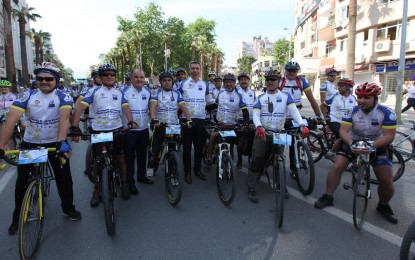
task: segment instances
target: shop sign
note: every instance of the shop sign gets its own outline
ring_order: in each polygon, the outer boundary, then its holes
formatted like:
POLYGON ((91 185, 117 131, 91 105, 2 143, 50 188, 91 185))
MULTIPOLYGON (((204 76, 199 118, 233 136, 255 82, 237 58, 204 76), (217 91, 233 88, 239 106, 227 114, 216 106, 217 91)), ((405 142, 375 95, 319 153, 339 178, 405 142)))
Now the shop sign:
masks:
MULTIPOLYGON (((388 62, 380 64, 376 64, 375 68, 375 72, 377 73, 388 72, 398 71, 399 63, 399 61, 391 61, 389 62, 388 62)), ((405 70, 415 70, 415 59, 407 59, 405 62, 405 70)))

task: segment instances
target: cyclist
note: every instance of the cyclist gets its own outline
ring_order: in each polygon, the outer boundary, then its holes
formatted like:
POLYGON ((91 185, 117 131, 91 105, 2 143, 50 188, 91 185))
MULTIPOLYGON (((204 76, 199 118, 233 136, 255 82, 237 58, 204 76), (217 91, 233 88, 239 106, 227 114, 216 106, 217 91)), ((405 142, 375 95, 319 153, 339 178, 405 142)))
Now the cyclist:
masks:
MULTIPOLYGON (((250 88, 250 78, 248 74, 242 72, 238 76, 238 80, 240 87, 238 91, 243 97, 244 102, 247 106, 249 114, 249 124, 253 127, 249 127, 246 132, 239 136, 237 151, 238 149, 238 160, 236 166, 238 169, 242 169, 242 155, 250 155, 252 149, 252 145, 255 134, 255 130, 253 126, 252 117, 253 107, 255 103, 256 99, 256 95, 255 91, 250 88)), ((240 112, 238 116, 238 121, 242 121, 242 113, 240 112)))
MULTIPOLYGON (((283 129, 288 112, 300 127, 303 134, 305 135, 309 133, 308 128, 304 125, 303 120, 298 110, 295 105, 295 102, 289 93, 283 92, 278 89, 279 83, 280 85, 281 76, 279 71, 271 69, 271 70, 265 73, 267 92, 262 94, 258 97, 257 101, 253 108, 253 122, 256 128, 254 141, 252 151, 252 159, 246 180, 248 188, 248 196, 249 200, 255 203, 259 201, 257 197, 255 188, 257 180, 264 170, 267 158, 271 151, 273 143, 273 136, 266 133, 266 130, 278 130, 283 129)), ((282 146, 279 152, 283 152, 282 146)))
POLYGON ((128 87, 132 87, 131 77, 131 73, 129 72, 125 74, 124 77, 124 82, 120 88, 121 91, 125 91, 123 90, 128 87))
POLYGON ((212 97, 215 101, 219 93, 220 92, 224 90, 222 77, 219 75, 215 75, 214 82, 214 87, 211 92, 212 97))
POLYGON ((208 76, 208 80, 209 78, 208 84, 209 92, 211 93, 214 87, 214 78, 215 80, 216 73, 212 71, 209 71, 208 76))
POLYGON ((321 103, 320 108, 322 113, 325 114, 329 113, 330 106, 327 106, 324 102, 331 99, 338 91, 337 87, 334 83, 335 79, 338 74, 338 72, 334 69, 331 68, 326 70, 327 79, 320 87, 320 99, 321 103))
MULTIPOLYGON (((309 82, 303 77, 298 77, 297 75, 300 69, 300 65, 294 61, 289 61, 285 66, 285 75, 282 79, 279 84, 279 89, 283 92, 287 93, 291 95, 299 111, 302 107, 301 98, 303 91, 309 101, 314 112, 317 117, 321 117, 321 113, 318 104, 313 95, 309 82)), ((294 178, 296 178, 296 170, 293 158, 294 158, 294 147, 290 145, 289 151, 291 175, 294 178)), ((292 117, 288 113, 288 118, 292 117)))
MULTIPOLYGON (((8 80, 0 80, 0 92, 1 90, 0 99, 0 117, 1 121, 0 124, 4 124, 3 123, 6 119, 9 112, 10 107, 17 98, 16 94, 10 92, 10 89, 12 85, 8 80)), ((16 146, 16 142, 15 144, 14 138, 10 138, 8 142, 8 147, 13 150, 16 146)))
POLYGON ((60 78, 59 81, 58 89, 59 89, 64 92, 66 93, 70 93, 71 91, 71 89, 69 87, 65 86, 65 82, 64 78, 60 78))
POLYGON ((408 95, 407 102, 407 106, 404 106, 406 107, 402 109, 401 113, 403 113, 410 109, 412 107, 415 111, 415 86, 414 84, 415 82, 414 82, 409 85, 410 86, 407 93, 408 95))
POLYGON ((209 91, 207 83, 200 78, 201 66, 199 62, 193 61, 189 63, 190 77, 182 82, 179 92, 181 92, 195 127, 189 128, 183 128, 183 162, 185 174, 185 180, 188 184, 192 184, 191 169, 191 156, 192 142, 194 149, 194 174, 203 181, 207 181, 205 175, 200 171, 203 153, 203 142, 205 141, 204 122, 206 115, 205 108, 207 103, 214 103, 214 102, 209 91))
POLYGON ((337 154, 334 164, 328 174, 327 179, 326 193, 315 202, 314 206, 321 209, 329 206, 333 206, 333 195, 341 179, 341 175, 346 168, 350 161, 354 160, 356 156, 352 151, 352 145, 354 141, 358 141, 366 138, 373 141, 372 147, 376 149, 375 153, 371 154, 371 164, 379 183, 378 189, 379 201, 377 209, 387 220, 393 223, 397 223, 398 219, 388 203, 392 199, 394 192, 392 177, 392 163, 390 159, 389 146, 394 140, 396 128, 397 120, 395 113, 388 107, 378 104, 378 97, 381 92, 381 88, 376 84, 367 82, 357 86, 355 93, 357 96, 357 106, 354 106, 343 118, 340 130, 340 135, 342 142, 340 146, 340 150, 337 154))
MULTIPOLYGON (((75 142, 79 142, 82 132, 79 127, 80 117, 82 113, 89 106, 93 104, 95 112, 95 117, 92 123, 92 133, 103 132, 114 132, 122 129, 122 112, 124 112, 130 128, 135 128, 138 126, 133 122, 133 118, 128 103, 125 99, 123 93, 114 87, 117 70, 112 64, 103 64, 98 69, 98 73, 101 79, 103 85, 97 88, 87 97, 82 100, 79 106, 75 111, 71 130, 72 135, 75 142)), ((123 150, 123 135, 117 135, 114 139, 114 149, 115 157, 118 162, 121 180, 121 184, 122 198, 126 200, 130 198, 129 185, 127 181, 127 173, 125 157, 123 150)), ((97 197, 99 200, 99 183, 96 181, 94 188, 93 195, 91 201, 95 200, 97 197)))
MULTIPOLYGON (((221 91, 218 95, 216 99, 215 103, 207 106, 207 110, 217 109, 217 121, 219 125, 234 125, 237 123, 238 113, 240 110, 243 115, 243 120, 244 130, 246 129, 249 123, 249 114, 247 106, 244 102, 242 95, 235 89, 236 81, 236 77, 230 73, 226 73, 223 78, 225 91, 221 91)), ((212 159, 213 147, 216 140, 219 134, 218 132, 212 132, 210 138, 208 145, 207 158, 207 168, 211 167, 212 159)))
POLYGON ((176 79, 174 83, 173 88, 174 90, 178 90, 180 87, 182 81, 186 79, 186 72, 184 68, 178 68, 176 71, 176 79))
MULTIPOLYGON (((338 85, 338 93, 334 95, 331 99, 326 99, 323 104, 325 106, 330 106, 329 114, 324 108, 322 110, 326 118, 329 117, 329 126, 331 130, 335 135, 338 140, 339 136, 340 127, 343 115, 348 113, 355 105, 356 99, 350 92, 354 85, 354 81, 346 78, 344 78, 339 80, 338 85)), ((338 150, 339 143, 336 141, 330 151, 326 155, 327 158, 334 158, 335 154, 338 150)))
MULTIPOLYGON (((126 87, 124 90, 124 95, 129 104, 133 118, 133 121, 138 125, 136 129, 131 129, 126 133, 125 138, 128 142, 125 142, 124 147, 127 165, 127 173, 130 193, 134 195, 138 195, 138 190, 135 184, 135 160, 137 165, 137 181, 146 184, 153 184, 152 180, 146 177, 147 153, 147 148, 149 141, 149 133, 148 129, 149 117, 149 109, 148 111, 151 95, 150 90, 144 86, 145 80, 145 74, 143 70, 139 69, 134 69, 131 74, 132 80, 132 87, 126 87)), ((124 127, 127 127, 128 121, 123 115, 124 127)))
POLYGON ((186 123, 189 128, 192 126, 192 120, 190 114, 180 93, 173 89, 173 74, 169 72, 161 72, 159 75, 159 81, 161 84, 161 88, 156 95, 151 97, 150 108, 151 123, 150 124, 153 135, 150 142, 149 153, 149 167, 154 169, 156 171, 159 161, 158 156, 161 150, 165 135, 165 125, 176 125, 179 123, 177 111, 180 108, 186 118, 186 123), (160 122, 164 124, 163 126, 160 126, 160 122))
MULTIPOLYGON (((61 91, 56 88, 57 83, 61 75, 60 69, 55 64, 48 62, 42 62, 34 71, 38 84, 38 89, 28 91, 23 93, 21 97, 14 102, 10 109, 8 117, 1 129, 0 138, 0 155, 4 155, 5 145, 12 134, 15 125, 25 112, 28 125, 24 134, 24 140, 20 145, 20 149, 27 149, 41 147, 56 147, 60 154, 68 158, 71 156, 71 148, 66 139, 69 126, 69 120, 72 107, 72 99, 69 94, 61 91)), ((70 220, 77 220, 81 219, 81 213, 76 210, 73 204, 73 194, 72 179, 69 159, 63 166, 55 155, 49 155, 49 160, 55 173, 56 182, 59 195, 61 199, 61 205, 64 215, 69 217, 70 220)), ((10 235, 16 234, 18 227, 18 221, 27 183, 30 176, 32 165, 29 164, 25 165, 19 165, 17 169, 17 178, 15 188, 15 208, 13 214, 13 221, 8 231, 10 235)))

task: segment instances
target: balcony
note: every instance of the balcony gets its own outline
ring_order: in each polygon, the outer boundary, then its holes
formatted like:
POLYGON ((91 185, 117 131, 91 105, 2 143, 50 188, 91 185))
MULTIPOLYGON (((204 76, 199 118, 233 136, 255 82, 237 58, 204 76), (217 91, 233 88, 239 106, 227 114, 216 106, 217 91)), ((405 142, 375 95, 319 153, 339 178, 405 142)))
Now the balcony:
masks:
POLYGON ((319 41, 326 41, 326 42, 334 40, 335 38, 334 30, 332 25, 330 25, 326 27, 319 30, 318 33, 318 37, 319 41))
POLYGON ((336 1, 334 0, 321 0, 321 1, 319 5, 318 13, 319 17, 328 17, 333 15, 335 10, 335 5, 336 1))

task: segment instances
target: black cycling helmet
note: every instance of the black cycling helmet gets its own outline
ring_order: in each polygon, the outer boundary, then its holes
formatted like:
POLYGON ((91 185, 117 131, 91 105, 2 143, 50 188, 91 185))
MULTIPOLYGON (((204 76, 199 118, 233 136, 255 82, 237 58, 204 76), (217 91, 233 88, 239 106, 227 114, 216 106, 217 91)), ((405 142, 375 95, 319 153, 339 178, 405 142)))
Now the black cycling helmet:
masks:
POLYGON ((221 76, 218 74, 216 74, 214 80, 218 80, 218 79, 222 81, 223 80, 221 76))
POLYGON ((164 78, 168 77, 172 79, 173 80, 174 78, 172 73, 168 71, 166 72, 161 72, 159 75, 159 81, 160 81, 164 78))
POLYGON ((92 79, 97 76, 100 76, 98 74, 98 70, 97 69, 93 69, 91 73, 91 77, 92 79))
POLYGON ((131 73, 129 72, 125 74, 124 77, 126 79, 131 79, 131 73))
POLYGON ((178 68, 176 71, 176 76, 179 76, 179 72, 180 74, 181 72, 185 74, 186 74, 186 70, 183 68, 178 68))
POLYGON ((232 73, 228 73, 223 76, 223 81, 228 80, 232 80, 236 82, 236 78, 232 73))
POLYGON ((300 66, 297 62, 293 61, 288 62, 285 66, 285 70, 300 70, 300 66))
POLYGON ((243 72, 239 74, 237 78, 239 82, 240 78, 244 77, 248 79, 249 81, 250 79, 249 75, 243 72))
POLYGON ((271 68, 270 70, 265 73, 264 77, 267 78, 276 78, 281 79, 281 74, 279 70, 275 69, 273 69, 271 68))
POLYGON ((117 72, 116 68, 111 64, 107 63, 102 65, 98 68, 98 72, 99 76, 102 76, 104 71, 114 71, 112 72, 117 73, 117 72))

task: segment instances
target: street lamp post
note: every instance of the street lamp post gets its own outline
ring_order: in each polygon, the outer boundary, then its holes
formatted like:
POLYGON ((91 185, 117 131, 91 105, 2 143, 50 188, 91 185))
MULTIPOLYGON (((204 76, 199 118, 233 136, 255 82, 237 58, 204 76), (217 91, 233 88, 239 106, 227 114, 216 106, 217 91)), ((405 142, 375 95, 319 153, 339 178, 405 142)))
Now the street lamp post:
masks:
POLYGON ((283 30, 289 31, 289 46, 288 61, 292 60, 291 59, 291 45, 292 37, 291 30, 286 27, 284 27, 283 30))
POLYGON ((168 69, 168 62, 167 60, 170 55, 170 49, 167 48, 167 41, 168 37, 175 36, 175 33, 173 33, 165 32, 164 37, 164 50, 165 58, 165 62, 164 67, 166 72, 168 69))

